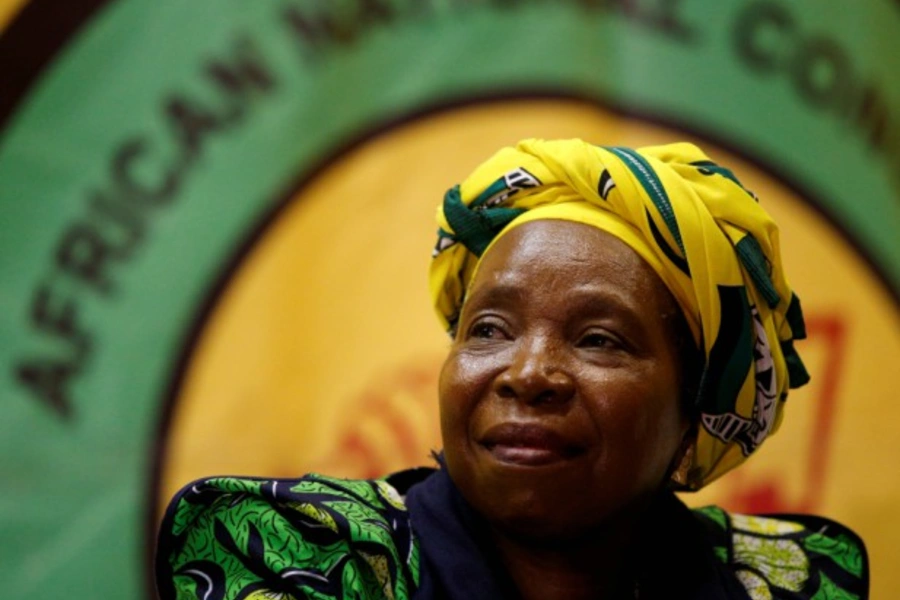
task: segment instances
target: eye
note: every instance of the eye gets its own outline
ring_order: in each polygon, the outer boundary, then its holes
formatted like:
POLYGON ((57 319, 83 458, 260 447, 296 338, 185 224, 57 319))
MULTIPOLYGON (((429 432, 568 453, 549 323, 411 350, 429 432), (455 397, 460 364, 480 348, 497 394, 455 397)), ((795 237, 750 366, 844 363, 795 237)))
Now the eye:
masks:
POLYGON ((578 342, 578 347, 584 348, 613 349, 618 349, 622 348, 622 343, 613 335, 609 333, 600 331, 592 331, 583 335, 578 342))
POLYGON ((470 338, 494 340, 507 339, 507 335, 500 324, 489 320, 479 320, 470 327, 468 337, 470 338))

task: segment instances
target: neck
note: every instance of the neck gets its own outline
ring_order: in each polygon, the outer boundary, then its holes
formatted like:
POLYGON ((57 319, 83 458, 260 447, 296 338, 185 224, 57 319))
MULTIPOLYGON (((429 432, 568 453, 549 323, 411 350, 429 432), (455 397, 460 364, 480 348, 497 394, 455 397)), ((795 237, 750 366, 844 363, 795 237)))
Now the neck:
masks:
POLYGON ((554 540, 534 539, 493 530, 493 538, 501 559, 523 600, 592 599, 632 598, 634 591, 634 573, 629 562, 634 542, 638 535, 638 521, 635 514, 629 517, 614 519, 615 524, 598 527, 579 537, 554 540))

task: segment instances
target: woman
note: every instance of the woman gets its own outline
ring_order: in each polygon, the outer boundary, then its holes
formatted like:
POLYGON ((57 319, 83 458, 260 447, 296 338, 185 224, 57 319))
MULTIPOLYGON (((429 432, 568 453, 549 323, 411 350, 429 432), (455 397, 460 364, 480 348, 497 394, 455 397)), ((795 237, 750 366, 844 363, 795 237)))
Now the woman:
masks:
POLYGON ((742 462, 778 427, 788 390, 809 380, 791 341, 805 336, 800 305, 783 275, 775 224, 732 174, 686 143, 646 149, 600 148, 578 140, 548 142, 529 139, 492 157, 445 197, 438 216, 440 230, 431 270, 431 289, 439 317, 454 339, 439 383, 443 451, 438 469, 417 469, 374 480, 346 481, 315 475, 293 480, 217 478, 195 482, 177 495, 165 517, 156 562, 162 598, 567 598, 858 598, 867 595, 868 577, 864 546, 852 532, 829 520, 804 516, 765 518, 729 514, 715 507, 689 511, 671 492, 698 489, 742 462))

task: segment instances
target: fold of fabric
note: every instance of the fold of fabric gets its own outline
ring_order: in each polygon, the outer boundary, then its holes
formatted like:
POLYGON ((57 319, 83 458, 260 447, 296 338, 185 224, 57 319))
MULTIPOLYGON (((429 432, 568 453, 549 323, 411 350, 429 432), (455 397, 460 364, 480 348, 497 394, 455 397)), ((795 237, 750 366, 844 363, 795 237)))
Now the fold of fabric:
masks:
POLYGON ((539 219, 561 219, 585 223, 607 231, 631 246, 658 274, 681 307, 696 342, 706 357, 696 404, 700 417, 697 438, 674 478, 681 489, 699 489, 745 460, 780 425, 788 390, 806 383, 809 378, 792 341, 806 337, 799 299, 789 285, 782 264, 778 227, 751 193, 745 189, 731 171, 712 162, 698 147, 685 143, 637 149, 595 146, 581 140, 526 140, 502 150, 477 168, 464 182, 448 191, 438 211, 439 232, 430 269, 430 290, 437 313, 447 330, 453 331, 481 257, 501 235, 520 224, 539 219))
POLYGON ((489 526, 468 504, 456 488, 445 469, 441 468, 408 490, 405 500, 414 534, 419 541, 420 561, 419 587, 412 599, 431 600, 514 600, 519 596, 495 553, 489 551, 492 546, 488 537, 489 526))

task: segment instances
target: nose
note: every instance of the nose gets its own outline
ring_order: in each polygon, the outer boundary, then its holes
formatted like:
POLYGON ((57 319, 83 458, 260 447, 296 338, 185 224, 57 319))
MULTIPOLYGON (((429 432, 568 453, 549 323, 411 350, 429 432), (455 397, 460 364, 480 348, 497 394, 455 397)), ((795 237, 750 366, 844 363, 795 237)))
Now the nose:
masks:
POLYGON ((563 404, 574 395, 575 389, 574 381, 564 368, 559 357, 550 344, 521 340, 511 362, 494 380, 494 390, 500 397, 522 401, 530 405, 551 404, 563 404))

